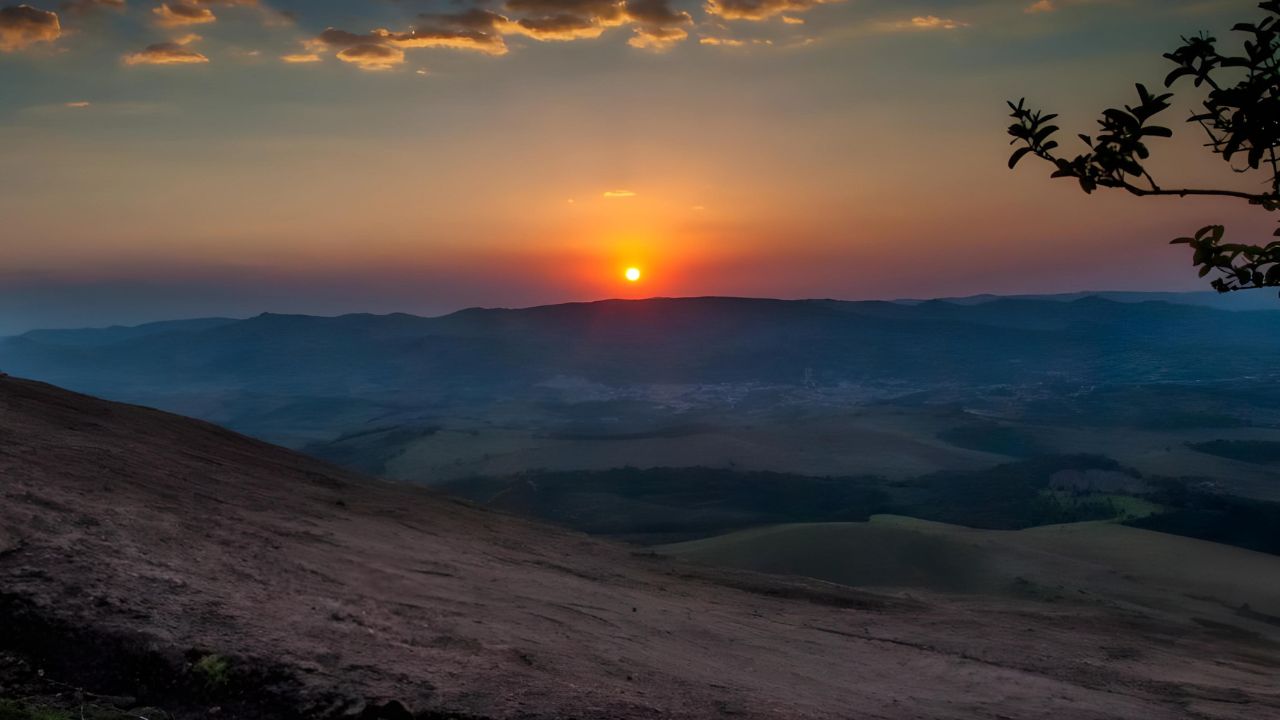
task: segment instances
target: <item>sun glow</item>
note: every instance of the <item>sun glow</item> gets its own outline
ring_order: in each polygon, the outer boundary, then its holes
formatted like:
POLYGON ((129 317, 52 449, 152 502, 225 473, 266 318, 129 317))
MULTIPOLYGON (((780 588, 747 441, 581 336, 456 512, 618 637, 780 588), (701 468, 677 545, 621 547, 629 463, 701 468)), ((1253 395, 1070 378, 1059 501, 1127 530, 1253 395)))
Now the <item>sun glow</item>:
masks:
POLYGON ((630 267, 625 270, 624 277, 630 282, 637 282, 641 277, 641 271, 635 267, 630 267))

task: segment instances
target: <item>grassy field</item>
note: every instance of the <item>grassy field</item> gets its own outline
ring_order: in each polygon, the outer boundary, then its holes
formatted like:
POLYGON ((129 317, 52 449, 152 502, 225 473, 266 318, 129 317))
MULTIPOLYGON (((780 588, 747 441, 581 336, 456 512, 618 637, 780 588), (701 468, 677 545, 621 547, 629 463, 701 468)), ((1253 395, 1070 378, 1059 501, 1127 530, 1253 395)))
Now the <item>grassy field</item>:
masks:
POLYGON ((782 419, 760 418, 714 418, 700 425, 685 424, 679 431, 663 432, 661 426, 651 433, 602 433, 590 438, 555 435, 524 428, 487 426, 451 429, 404 444, 398 455, 386 461, 386 475, 397 479, 433 484, 474 475, 497 476, 532 470, 606 470, 619 467, 702 466, 815 475, 877 474, 892 477, 907 477, 947 469, 980 469, 1008 459, 1002 456, 955 446, 935 437, 937 433, 956 421, 951 410, 878 408, 867 412, 782 419))
POLYGON ((771 526, 657 548, 661 552, 700 563, 779 574, 801 575, 852 586, 913 591, 1032 597, 1057 602, 1099 602, 1234 632, 1257 634, 1280 640, 1280 557, 1217 544, 1106 523, 1080 523, 1011 531, 988 531, 881 514, 864 523, 826 523, 771 526))
MULTIPOLYGON (((913 406, 880 404, 839 411, 711 413, 641 413, 642 417, 602 418, 587 424, 593 433, 549 431, 539 425, 536 408, 505 408, 477 418, 438 418, 417 421, 419 426, 431 426, 437 432, 409 432, 394 421, 378 419, 335 440, 308 446, 306 451, 336 462, 409 482, 439 484, 474 476, 503 476, 529 471, 606 470, 621 467, 707 467, 820 476, 878 475, 890 479, 904 479, 940 471, 976 471, 1037 453, 1103 455, 1147 476, 1192 476, 1211 479, 1227 492, 1257 499, 1280 500, 1280 468, 1198 452, 1191 444, 1218 441, 1259 442, 1277 438, 1279 430, 1260 427, 1176 428, 1158 429, 1101 427, 986 420, 955 406, 913 406)), ((543 417, 549 427, 557 427, 557 421, 543 417)))

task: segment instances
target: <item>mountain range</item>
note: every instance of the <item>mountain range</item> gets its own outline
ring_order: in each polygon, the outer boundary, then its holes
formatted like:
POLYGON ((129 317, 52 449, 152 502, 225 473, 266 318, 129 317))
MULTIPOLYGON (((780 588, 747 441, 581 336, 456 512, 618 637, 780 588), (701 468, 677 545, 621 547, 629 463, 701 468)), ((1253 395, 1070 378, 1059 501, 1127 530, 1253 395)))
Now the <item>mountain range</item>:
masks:
POLYGON ((233 387, 248 392, 324 394, 336 390, 358 396, 428 392, 437 394, 510 392, 561 375, 607 384, 771 383, 778 384, 902 383, 963 385, 1020 384, 1069 375, 1080 382, 1203 381, 1270 374, 1280 348, 1280 311, 1231 312, 1160 302, 1123 303, 1087 296, 1073 301, 1003 299, 976 304, 933 301, 910 305, 901 303, 700 298, 609 301, 509 310, 471 309, 432 319, 407 315, 318 317, 264 314, 247 320, 206 319, 103 330, 31 332, 0 342, 0 364, 12 372, 111 395, 192 388, 233 387))

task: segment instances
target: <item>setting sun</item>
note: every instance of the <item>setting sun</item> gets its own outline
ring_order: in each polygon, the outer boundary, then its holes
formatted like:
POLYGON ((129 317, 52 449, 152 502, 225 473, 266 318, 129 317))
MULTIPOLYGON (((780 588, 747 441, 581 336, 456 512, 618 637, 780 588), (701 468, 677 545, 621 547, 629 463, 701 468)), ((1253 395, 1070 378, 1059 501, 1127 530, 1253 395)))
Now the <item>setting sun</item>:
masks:
POLYGON ((641 277, 641 271, 635 267, 629 267, 624 274, 625 278, 630 282, 637 282, 641 277))

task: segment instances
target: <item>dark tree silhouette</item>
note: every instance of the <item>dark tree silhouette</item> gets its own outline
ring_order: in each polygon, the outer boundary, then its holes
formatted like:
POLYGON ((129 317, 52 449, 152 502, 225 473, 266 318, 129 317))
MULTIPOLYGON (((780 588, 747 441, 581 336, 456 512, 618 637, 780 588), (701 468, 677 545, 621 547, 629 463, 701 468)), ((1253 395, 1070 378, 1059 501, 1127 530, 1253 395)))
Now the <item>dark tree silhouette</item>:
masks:
MULTIPOLYGON (((1165 87, 1189 80, 1203 95, 1200 108, 1186 121, 1200 126, 1209 138, 1206 147, 1253 183, 1255 189, 1166 187, 1158 183, 1144 164, 1150 158, 1149 139, 1172 137, 1173 131, 1151 121, 1171 106, 1172 93, 1154 94, 1139 83, 1137 105, 1102 110, 1097 135, 1078 135, 1088 150, 1071 158, 1059 154, 1059 144, 1054 138, 1061 128, 1053 124, 1057 115, 1029 109, 1024 100, 1009 103, 1014 121, 1007 130, 1018 147, 1008 161, 1011 169, 1028 154, 1054 164, 1053 178, 1074 178, 1087 194, 1101 188, 1119 188, 1137 196, 1212 196, 1238 199, 1272 213, 1280 208, 1280 0, 1268 0, 1258 5, 1267 15, 1258 23, 1239 23, 1231 30, 1244 36, 1239 55, 1222 52, 1216 38, 1206 34, 1182 39, 1182 46, 1163 56, 1176 66, 1165 79, 1165 87)), ((1225 227, 1213 224, 1171 243, 1190 245, 1201 276, 1218 273, 1211 285, 1220 292, 1280 285, 1280 241, 1253 244, 1224 243, 1225 227)))

